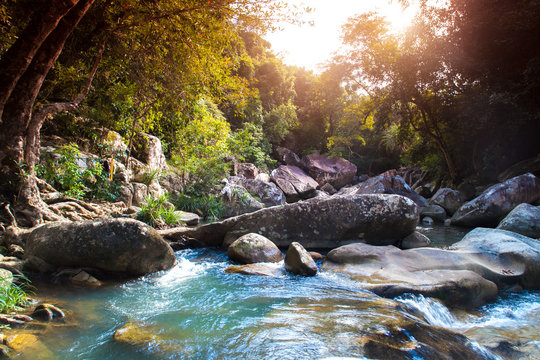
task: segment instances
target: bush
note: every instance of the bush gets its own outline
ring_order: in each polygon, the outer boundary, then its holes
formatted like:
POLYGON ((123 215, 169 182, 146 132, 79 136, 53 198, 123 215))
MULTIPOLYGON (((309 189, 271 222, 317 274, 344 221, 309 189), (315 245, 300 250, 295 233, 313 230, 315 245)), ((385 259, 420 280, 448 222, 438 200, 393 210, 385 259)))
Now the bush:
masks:
POLYGON ((180 215, 175 212, 176 208, 167 206, 166 203, 170 199, 167 193, 156 198, 152 194, 145 199, 145 203, 141 205, 141 210, 138 214, 138 219, 154 227, 165 227, 180 224, 180 215))
MULTIPOLYGON (((30 291, 30 285, 18 285, 12 282, 11 284, 7 285, 7 280, 0 278, 0 313, 9 313, 13 311, 18 311, 29 305, 30 303, 29 295, 30 291)), ((27 278, 18 277, 23 280, 27 281, 27 278)), ((16 280, 19 278, 14 275, 14 279, 16 280)))
POLYGON ((195 194, 191 196, 184 192, 174 201, 177 208, 184 211, 196 213, 208 220, 217 220, 223 215, 224 209, 224 205, 219 195, 209 194, 205 195, 195 194))
POLYGON ((98 198, 110 201, 117 199, 119 188, 119 184, 115 183, 109 173, 105 172, 100 158, 93 160, 86 170, 82 170, 77 162, 81 156, 80 150, 76 144, 70 143, 71 144, 61 146, 56 152, 61 156, 58 158, 49 158, 45 165, 36 167, 37 175, 43 178, 52 184, 56 188, 62 191, 68 196, 78 199, 87 198, 98 198))

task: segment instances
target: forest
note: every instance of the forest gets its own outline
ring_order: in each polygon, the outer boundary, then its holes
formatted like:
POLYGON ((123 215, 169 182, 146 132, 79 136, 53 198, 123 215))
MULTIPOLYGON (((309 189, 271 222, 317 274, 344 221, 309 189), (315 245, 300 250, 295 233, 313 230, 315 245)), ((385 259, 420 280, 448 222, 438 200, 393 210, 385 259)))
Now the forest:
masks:
POLYGON ((417 11, 408 26, 398 29, 374 1, 336 1, 334 6, 359 6, 339 28, 340 45, 317 69, 292 64, 272 45, 271 35, 289 25, 310 28, 319 0, 4 0, 0 2, 0 357, 33 359, 331 359, 503 359, 539 358, 540 278, 540 0, 388 0, 387 4, 417 11))

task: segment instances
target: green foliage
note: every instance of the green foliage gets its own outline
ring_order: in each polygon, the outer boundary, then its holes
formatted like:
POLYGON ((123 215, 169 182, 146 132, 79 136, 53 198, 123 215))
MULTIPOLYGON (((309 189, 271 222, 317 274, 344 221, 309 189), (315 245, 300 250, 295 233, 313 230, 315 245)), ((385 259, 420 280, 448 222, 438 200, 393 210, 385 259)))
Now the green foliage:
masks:
POLYGON ((194 193, 190 194, 183 192, 175 201, 175 205, 180 209, 184 211, 196 213, 208 220, 218 220, 222 215, 225 209, 220 195, 210 194, 198 194, 194 193))
POLYGON ((149 195, 141 206, 141 210, 138 214, 138 218, 142 221, 154 227, 162 227, 176 225, 180 224, 180 215, 176 211, 175 206, 166 206, 169 199, 169 194, 164 194, 156 198, 153 195, 149 195))
MULTIPOLYGON (((29 305, 30 303, 29 295, 31 291, 30 285, 18 285, 15 283, 8 284, 4 278, 0 278, 0 313, 9 313, 13 311, 18 311, 29 305)), ((14 275, 15 280, 19 279, 25 281, 28 279, 24 278, 18 277, 14 275)))
POLYGON ((54 156, 49 157, 44 166, 36 166, 36 172, 38 176, 43 178, 62 191, 68 196, 78 199, 86 198, 98 198, 110 201, 115 200, 118 195, 119 185, 111 180, 110 174, 104 172, 103 166, 99 160, 92 159, 91 164, 87 164, 88 168, 83 171, 78 163, 82 157, 77 144, 71 143, 61 146, 57 151, 58 157, 54 156))
POLYGON ((258 165, 269 165, 273 162, 268 155, 270 148, 259 125, 251 124, 246 124, 238 131, 232 132, 230 126, 219 110, 210 102, 201 100, 192 115, 193 117, 184 127, 179 129, 177 133, 177 142, 178 150, 173 153, 172 162, 184 175, 185 185, 189 190, 202 194, 209 191, 222 179, 230 173, 233 158, 239 161, 252 161, 258 165))

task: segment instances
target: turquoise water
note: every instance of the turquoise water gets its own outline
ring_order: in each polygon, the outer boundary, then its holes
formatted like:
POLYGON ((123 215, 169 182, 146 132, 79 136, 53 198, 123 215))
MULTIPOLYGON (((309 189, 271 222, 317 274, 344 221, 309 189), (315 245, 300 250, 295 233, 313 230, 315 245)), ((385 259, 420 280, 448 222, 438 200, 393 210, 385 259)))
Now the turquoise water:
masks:
MULTIPOLYGON (((451 311, 438 302, 418 296, 405 296, 396 300, 384 299, 361 289, 353 282, 344 277, 322 273, 310 279, 284 274, 278 278, 225 274, 224 269, 231 265, 223 251, 211 249, 177 251, 179 264, 171 270, 119 284, 110 284, 98 289, 84 289, 73 286, 42 286, 37 295, 61 306, 68 314, 65 324, 53 323, 43 330, 37 330, 46 346, 60 359, 116 359, 288 359, 367 358, 365 350, 366 338, 375 333, 392 338, 392 329, 403 329, 404 324, 420 322, 464 334, 472 340, 467 346, 474 348, 479 358, 494 359, 502 358, 482 345, 493 347, 505 341, 530 358, 540 358, 540 294, 536 292, 507 293, 495 303, 472 312, 451 311), (141 345, 120 343, 114 340, 113 334, 127 323, 136 324, 143 339, 141 345)), ((422 359, 437 358, 429 346, 409 336, 407 343, 415 344, 401 358, 422 359)))

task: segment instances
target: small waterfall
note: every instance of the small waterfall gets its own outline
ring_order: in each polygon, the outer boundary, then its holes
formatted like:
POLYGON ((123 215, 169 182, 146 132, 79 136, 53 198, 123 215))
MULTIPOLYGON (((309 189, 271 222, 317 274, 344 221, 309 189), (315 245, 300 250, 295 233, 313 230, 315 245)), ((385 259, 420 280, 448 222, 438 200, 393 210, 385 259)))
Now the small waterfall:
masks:
POLYGON ((405 294, 395 299, 400 303, 404 305, 408 311, 414 314, 421 314, 428 324, 448 328, 455 328, 460 326, 461 324, 451 313, 449 309, 441 303, 430 298, 427 298, 421 295, 405 294))

